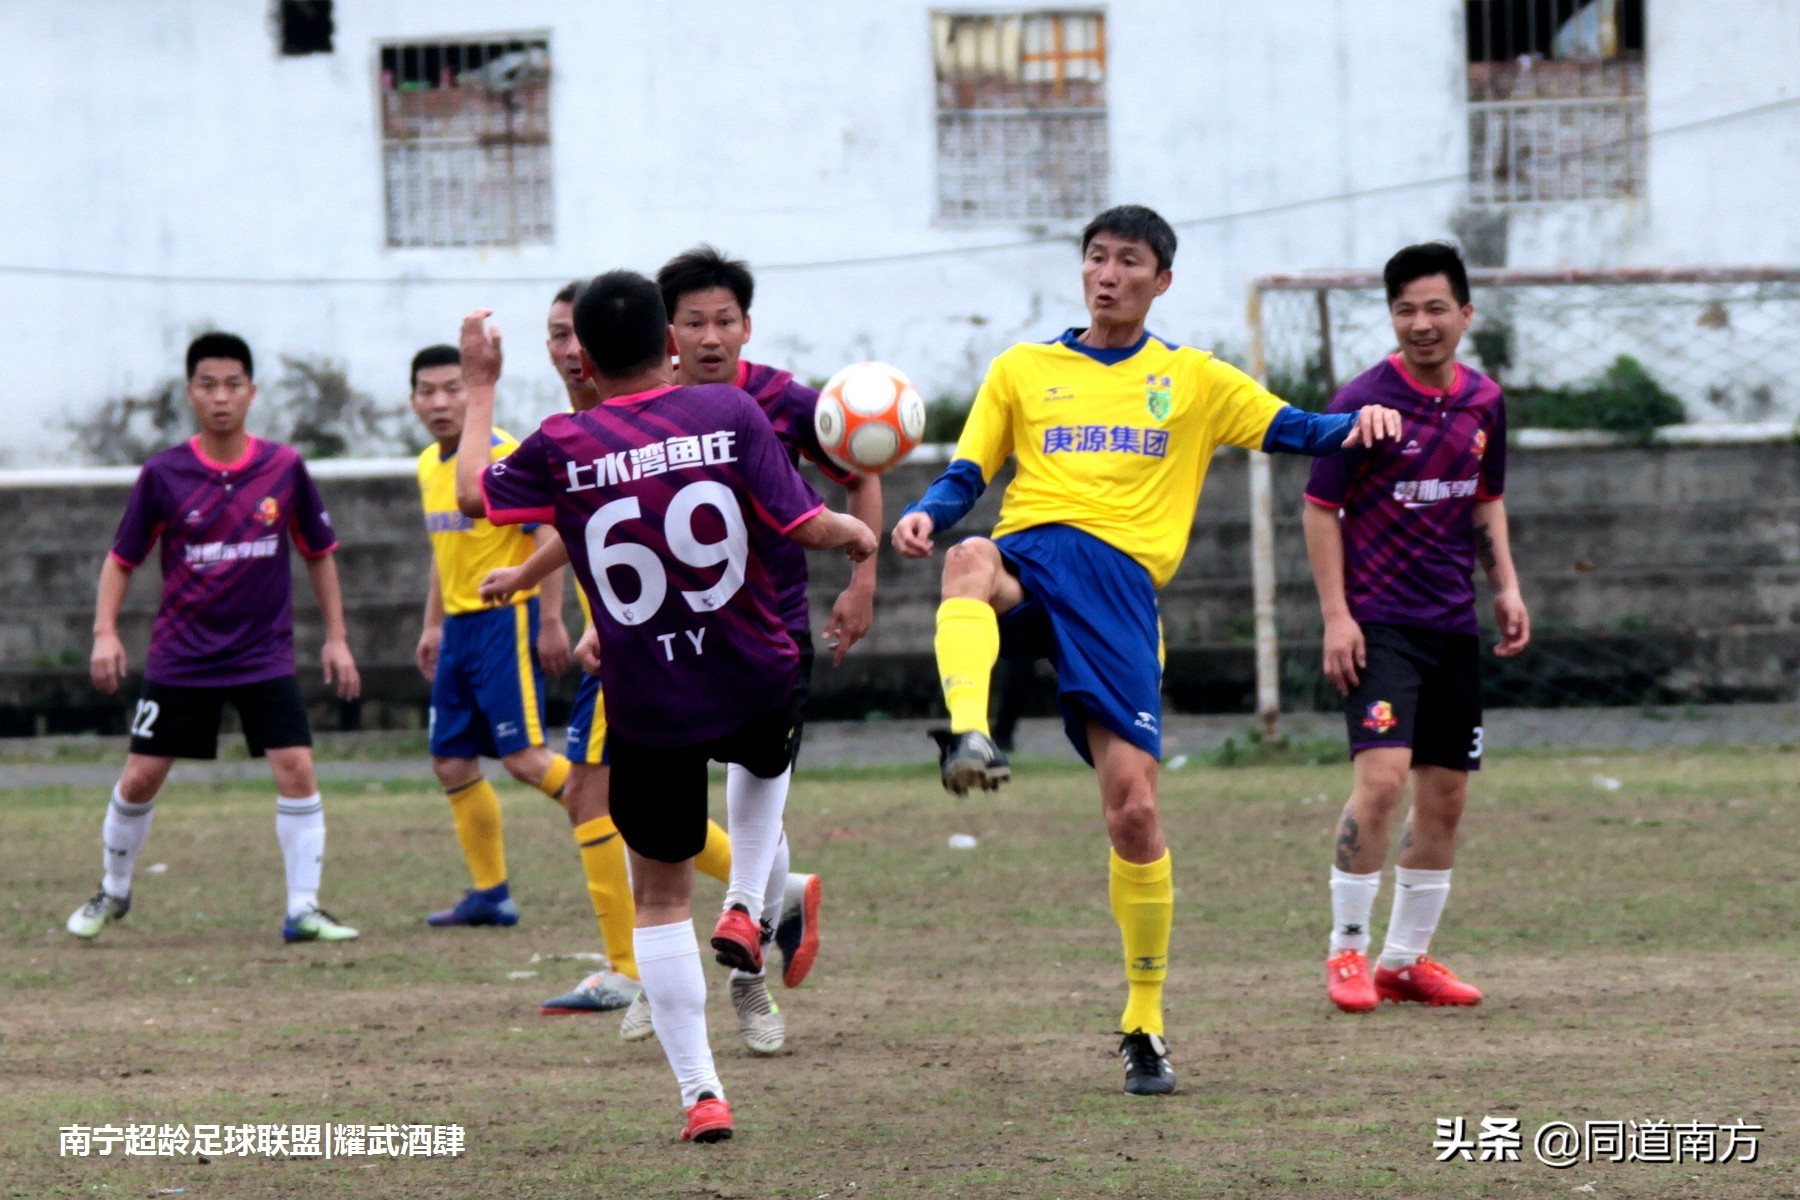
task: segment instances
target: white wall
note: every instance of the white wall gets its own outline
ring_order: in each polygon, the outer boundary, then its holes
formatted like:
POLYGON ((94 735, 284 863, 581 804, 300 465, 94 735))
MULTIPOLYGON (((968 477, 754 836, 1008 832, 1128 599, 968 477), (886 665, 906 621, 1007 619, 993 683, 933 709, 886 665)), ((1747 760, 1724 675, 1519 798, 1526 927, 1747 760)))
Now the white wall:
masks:
MULTIPOLYGON (((755 355, 815 376, 867 354, 902 364, 930 395, 970 389, 989 357, 1014 339, 1048 337, 1081 319, 1075 251, 1067 241, 981 251, 1043 231, 936 226, 929 5, 880 0, 644 5, 622 1, 363 0, 338 4, 335 54, 280 59, 260 3, 194 5, 183 0, 91 0, 79 6, 0 0, 11 99, 0 127, 0 264, 166 275, 379 280, 324 287, 124 282, 0 273, 9 325, 15 460, 55 455, 66 446, 62 417, 174 373, 190 334, 212 324, 243 332, 272 376, 280 353, 346 358, 354 384, 399 404, 411 351, 451 336, 463 311, 493 306, 509 341, 508 398, 516 424, 553 407, 561 394, 538 346, 544 307, 560 279, 624 264, 649 271, 668 255, 704 238, 760 265, 755 355), (550 31, 552 37, 556 245, 489 251, 387 250, 384 241, 374 48, 381 39, 550 31), (934 252, 914 261, 799 269, 793 264, 934 252)), ((1151 325, 1177 340, 1242 348, 1244 282, 1261 271, 1376 265, 1399 243, 1449 233, 1463 195, 1458 183, 1227 221, 1183 222, 1461 172, 1466 161, 1460 0, 1373 6, 1350 0, 1291 0, 1277 6, 1118 0, 1107 6, 1113 198, 1153 204, 1180 227, 1177 281, 1151 325)), ((1508 243, 1513 265, 1800 261, 1800 225, 1785 217, 1800 183, 1800 122, 1791 111, 1653 145, 1648 200, 1515 214, 1508 243)), ((1651 124, 1655 129, 1793 94, 1800 5, 1790 0, 1659 0, 1650 16, 1651 124)))

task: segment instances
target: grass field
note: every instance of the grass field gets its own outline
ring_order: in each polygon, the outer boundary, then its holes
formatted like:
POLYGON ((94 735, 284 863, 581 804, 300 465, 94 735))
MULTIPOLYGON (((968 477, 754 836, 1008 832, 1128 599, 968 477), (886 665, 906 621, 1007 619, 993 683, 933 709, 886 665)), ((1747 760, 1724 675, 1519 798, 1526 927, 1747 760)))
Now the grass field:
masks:
POLYGON ((466 885, 442 799, 423 786, 330 787, 326 904, 365 932, 349 947, 284 947, 278 939, 281 877, 268 790, 185 788, 164 796, 142 861, 132 917, 82 946, 60 927, 96 882, 102 796, 59 788, 8 793, 0 807, 4 989, 0 1018, 0 1195, 17 1196, 364 1197, 1358 1197, 1800 1197, 1800 750, 1717 751, 1596 757, 1500 756, 1478 780, 1439 953, 1489 994, 1479 1010, 1396 1009, 1350 1018, 1328 1007, 1321 987, 1331 829, 1348 776, 1342 765, 1194 767, 1164 775, 1164 804, 1178 887, 1168 1024, 1182 1091, 1167 1100, 1123 1097, 1112 1030, 1122 993, 1116 936, 1105 898, 1105 847, 1089 775, 1029 763, 1000 796, 954 802, 922 771, 801 776, 789 808, 796 863, 826 875, 826 946, 812 981, 783 1000, 789 1050, 755 1061, 737 1040, 719 968, 710 973, 714 1042, 739 1125, 735 1142, 682 1147, 673 1084, 655 1044, 622 1045, 613 1018, 539 1018, 535 1003, 578 979, 587 964, 547 957, 598 948, 564 817, 536 794, 506 790, 508 852, 525 922, 513 931, 428 931, 418 918, 466 885), (59 1158, 61 1124, 320 1122, 461 1123, 468 1147, 460 1159, 59 1158), (1553 1121, 1752 1122, 1766 1127, 1755 1164, 1584 1164, 1556 1171, 1533 1160, 1530 1133, 1553 1121), (1524 1161, 1434 1163, 1435 1119, 1519 1117, 1524 1161), (972 852, 946 848, 952 831, 980 838, 972 852))

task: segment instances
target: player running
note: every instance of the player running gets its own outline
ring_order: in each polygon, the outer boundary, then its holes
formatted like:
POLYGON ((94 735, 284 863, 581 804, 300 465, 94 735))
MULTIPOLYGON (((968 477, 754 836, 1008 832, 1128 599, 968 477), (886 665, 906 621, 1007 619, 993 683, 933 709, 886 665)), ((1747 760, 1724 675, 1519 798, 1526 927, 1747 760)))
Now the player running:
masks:
POLYGON ((1010 455, 1018 460, 993 538, 966 538, 946 553, 935 648, 951 729, 938 732, 944 786, 953 792, 996 787, 1011 775, 1007 759, 988 735, 989 680, 997 658, 1053 658, 1067 736, 1096 771, 1110 842, 1110 899, 1122 936, 1128 996, 1121 1022, 1127 1093, 1166 1094, 1176 1085, 1163 1036, 1162 994, 1173 908, 1172 867, 1156 804, 1160 730, 1161 635, 1157 591, 1171 579, 1185 551, 1207 466, 1219 445, 1319 455, 1393 434, 1399 426, 1394 412, 1375 406, 1345 415, 1308 414, 1284 404, 1249 377, 1205 352, 1174 345, 1145 329, 1150 306, 1170 286, 1176 239, 1170 226, 1149 208, 1127 204, 1098 214, 1082 232, 1082 277, 1090 324, 1048 342, 1018 344, 995 359, 974 403, 951 464, 893 529, 893 546, 908 557, 928 557, 933 536, 960 521, 1010 455))
POLYGON ((1324 673, 1342 695, 1354 769, 1353 789, 1339 821, 1330 885, 1333 921, 1326 974, 1330 999, 1346 1012, 1369 1012, 1383 999, 1445 1005, 1478 1005, 1483 994, 1427 955, 1449 891, 1458 827, 1483 747, 1478 623, 1472 573, 1479 558, 1493 589, 1501 658, 1516 655, 1529 644, 1530 628, 1510 550, 1504 501, 1505 413, 1499 385, 1455 359, 1474 312, 1464 263, 1454 247, 1439 243, 1405 247, 1387 262, 1383 276, 1399 352, 1345 385, 1329 407, 1336 413, 1379 402, 1402 413, 1403 429, 1394 445, 1360 450, 1315 464, 1307 489, 1303 529, 1324 619, 1324 673), (1414 795, 1400 841, 1392 915, 1373 978, 1365 951, 1393 820, 1402 807, 1409 773, 1414 795))
MULTIPOLYGON (((460 513, 455 498, 455 464, 466 405, 458 348, 440 344, 420 350, 411 363, 410 406, 435 442, 418 456, 417 473, 432 556, 421 635, 415 655, 420 671, 432 684, 429 749, 435 773, 450 802, 457 837, 474 883, 456 906, 425 918, 432 926, 512 926, 520 919, 508 885, 500 799, 482 775, 479 756, 496 757, 515 779, 559 801, 570 770, 568 760, 544 746, 542 671, 561 675, 571 664, 571 649, 562 616, 562 578, 554 573, 538 588, 517 593, 505 605, 491 606, 478 596, 479 583, 491 569, 522 563, 537 545, 556 541, 554 531, 542 526, 500 528, 460 513)), ((518 443, 507 433, 495 430, 489 457, 504 458, 518 443)))
POLYGON ((161 538, 162 595, 150 641, 143 688, 131 722, 129 753, 103 822, 104 876, 100 890, 65 923, 70 934, 89 939, 130 911, 133 868, 151 827, 154 801, 176 758, 214 759, 224 703, 236 708, 251 755, 267 757, 277 791, 276 830, 286 873, 285 942, 347 941, 359 935, 318 906, 326 828, 312 761, 310 727, 293 654, 289 536, 305 559, 324 624, 323 677, 346 700, 358 696, 361 682, 347 640, 334 550, 337 544, 322 499, 297 451, 247 434, 244 421, 256 393, 250 348, 236 335, 213 332, 195 338, 186 351, 187 391, 200 430, 195 437, 148 460, 137 477, 99 582, 90 675, 99 691, 116 693, 129 666, 116 622, 134 572, 161 538))
POLYGON ((793 756, 799 652, 778 615, 776 585, 765 557, 781 535, 814 549, 845 547, 858 562, 875 552, 874 533, 854 518, 829 512, 795 470, 753 399, 731 386, 676 387, 667 358, 668 317, 654 284, 632 272, 601 275, 578 295, 573 314, 586 374, 593 378, 603 402, 586 413, 551 417, 509 457, 482 470, 467 448, 485 445, 500 362, 499 337, 484 330, 485 312, 474 313, 464 324, 463 352, 470 402, 458 472, 459 505, 496 523, 554 522, 596 618, 608 729, 611 815, 630 851, 637 914, 634 944, 655 1030, 678 1080, 687 1117, 683 1140, 713 1141, 732 1136, 731 1116, 707 1043, 704 974, 691 918, 692 860, 706 842, 706 765, 711 759, 739 765, 726 779, 734 859, 725 907, 711 939, 721 960, 745 969, 761 965, 762 937, 755 918, 772 877, 793 756))

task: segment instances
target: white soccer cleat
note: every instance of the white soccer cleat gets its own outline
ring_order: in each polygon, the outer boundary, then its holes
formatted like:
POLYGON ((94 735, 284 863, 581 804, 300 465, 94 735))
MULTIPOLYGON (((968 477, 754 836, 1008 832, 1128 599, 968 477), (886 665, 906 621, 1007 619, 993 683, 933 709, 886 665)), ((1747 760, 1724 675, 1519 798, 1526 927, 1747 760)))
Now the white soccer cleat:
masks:
POLYGON ((129 912, 131 905, 130 897, 114 898, 101 889, 88 901, 70 915, 65 926, 70 934, 85 939, 96 937, 106 923, 123 919, 129 912))
POLYGON ((640 990, 626 1009, 619 1031, 620 1038, 627 1042, 638 1042, 655 1036, 648 994, 640 990))
POLYGON ((738 1016, 740 1034, 751 1051, 760 1055, 772 1055, 781 1050, 785 1042, 785 1021, 770 994, 765 975, 735 977, 730 980, 729 988, 733 1004, 738 1016))

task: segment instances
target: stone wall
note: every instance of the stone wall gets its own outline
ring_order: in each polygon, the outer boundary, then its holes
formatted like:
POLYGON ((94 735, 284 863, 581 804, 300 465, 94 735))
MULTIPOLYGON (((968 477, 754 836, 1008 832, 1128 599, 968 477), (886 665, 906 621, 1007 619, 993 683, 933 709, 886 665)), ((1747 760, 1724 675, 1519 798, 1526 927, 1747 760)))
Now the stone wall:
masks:
MULTIPOLYGON (((1510 664, 1492 663, 1491 703, 1800 700, 1800 443, 1511 450, 1508 501, 1515 549, 1538 640, 1532 652, 1510 664)), ((125 703, 97 696, 85 680, 95 577, 123 504, 126 483, 19 486, 0 479, 0 579, 8 602, 0 612, 0 734, 123 729, 125 703)), ((412 666, 428 558, 411 477, 345 478, 323 463, 318 474, 337 528, 353 649, 363 669, 368 697, 358 713, 335 713, 319 687, 321 726, 408 727, 422 723, 426 686, 412 666)), ((1245 455, 1228 450, 1211 467, 1187 559, 1163 597, 1171 704, 1195 711, 1249 711, 1253 690, 1245 455)), ((938 563, 910 562, 883 548, 876 630, 839 670, 821 664, 814 681, 821 715, 926 714, 938 703, 930 654, 938 563)), ((1323 699, 1316 684, 1318 620, 1298 524, 1306 463, 1279 458, 1276 471, 1279 602, 1289 703, 1304 705, 1323 699)), ((141 664, 156 597, 156 570, 146 567, 129 596, 122 628, 134 664, 141 664)), ((295 559, 296 606, 303 677, 316 686, 317 619, 304 572, 295 559)), ((850 568, 840 556, 814 555, 813 628, 821 629, 850 568)), ((904 465, 887 477, 889 523, 940 468, 924 463, 904 465)), ((957 533, 991 528, 1000 490, 993 488, 957 533)), ((565 710, 573 685, 567 679, 551 690, 552 722, 565 710)))

